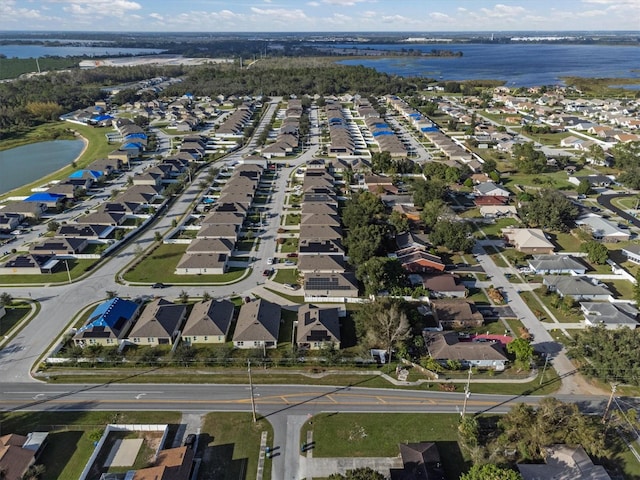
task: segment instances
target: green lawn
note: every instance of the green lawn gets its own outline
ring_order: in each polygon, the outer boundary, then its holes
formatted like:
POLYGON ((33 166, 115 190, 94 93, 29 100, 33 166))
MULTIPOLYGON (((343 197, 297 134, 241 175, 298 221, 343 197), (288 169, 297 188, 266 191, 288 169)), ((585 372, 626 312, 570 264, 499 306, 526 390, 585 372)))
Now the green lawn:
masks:
MULTIPOLYGON (((551 295, 537 295, 543 303, 552 313, 560 323, 578 323, 584 320, 584 316, 583 316, 578 306, 570 310, 562 309, 562 299, 559 308, 556 308, 551 305, 551 295)), ((521 296, 533 311, 540 310, 546 318, 546 314, 530 292, 521 292, 521 296)))
POLYGON ((608 280, 603 282, 611 290, 615 297, 619 299, 632 300, 634 297, 634 286, 631 282, 624 280, 608 280))
POLYGON ((548 188, 564 190, 574 190, 576 186, 572 184, 568 181, 568 175, 563 171, 556 171, 556 172, 533 174, 514 173, 502 176, 502 180, 505 186, 513 189, 514 184, 539 188, 548 188))
POLYGON ((27 305, 22 305, 20 306, 10 307, 6 307, 6 314, 0 320, 0 337, 3 337, 9 333, 32 309, 27 305))
POLYGON ((640 206, 640 202, 638 197, 625 197, 621 198, 616 198, 611 201, 616 206, 624 210, 635 210, 640 206))
POLYGON ((307 431, 312 430, 314 443, 313 457, 395 457, 399 455, 398 443, 430 441, 436 442, 447 478, 451 480, 458 479, 469 467, 468 459, 464 458, 457 442, 457 428, 460 416, 456 414, 362 414, 340 413, 320 413, 309 420, 302 428, 301 438, 306 439, 307 431))
POLYGON ((174 271, 180 259, 186 250, 187 245, 183 244, 161 244, 149 254, 145 255, 142 261, 124 274, 125 280, 136 283, 154 283, 158 282, 167 283, 229 283, 239 280, 245 273, 247 269, 237 269, 231 268, 229 272, 219 275, 176 275, 174 271))
POLYGON ((52 180, 65 178, 74 171, 85 167, 95 159, 105 157, 118 146, 108 144, 105 135, 107 130, 100 128, 96 128, 65 122, 59 122, 50 124, 44 124, 29 131, 23 136, 7 140, 3 140, 1 150, 15 147, 27 144, 51 140, 66 134, 62 138, 73 138, 66 132, 70 129, 79 133, 89 142, 85 150, 76 161, 76 168, 71 165, 24 186, 1 195, 0 200, 4 199, 10 196, 24 196, 32 194, 31 188, 41 185, 52 180))
POLYGON ((546 233, 550 241, 559 246, 560 250, 568 252, 580 252, 581 244, 585 243, 576 236, 570 233, 558 232, 547 232, 546 233))
POLYGON ((281 244, 280 252, 285 253, 289 253, 296 252, 298 248, 299 240, 298 238, 287 238, 284 243, 281 244))
POLYGON ((484 291, 479 288, 470 288, 468 293, 467 300, 473 301, 477 304, 489 305, 490 303, 487 296, 484 291))
POLYGON ((47 445, 40 459, 47 468, 41 480, 75 479, 79 477, 94 448, 93 440, 89 437, 97 430, 102 431, 108 423, 167 423, 176 425, 181 419, 180 413, 173 412, 85 412, 17 412, 0 414, 0 419, 3 429, 3 434, 14 433, 25 435, 34 431, 49 431, 47 445))
MULTIPOLYGON (((0 275, 0 284, 38 284, 61 283, 68 282, 69 276, 65 267, 65 262, 62 261, 56 272, 51 274, 29 275, 0 275)), ((72 280, 74 280, 92 268, 99 260, 93 259, 71 259, 69 262, 69 270, 72 280)))
POLYGON ((543 134, 538 134, 526 132, 523 130, 521 130, 520 134, 526 137, 533 141, 546 145, 559 147, 560 143, 563 139, 568 137, 572 135, 572 134, 568 132, 564 132, 543 134))
MULTIPOLYGON (((261 435, 263 431, 268 431, 267 445, 273 446, 273 430, 270 424, 266 419, 261 418, 254 424, 250 413, 209 413, 205 417, 200 439, 200 445, 204 450, 203 456, 206 460, 201 465, 198 478, 202 480, 214 479, 219 480, 250 480, 256 478, 261 435)), ((271 480, 271 461, 265 458, 264 480, 271 480)))
POLYGON ((285 225, 288 226, 299 225, 301 220, 301 215, 299 214, 287 214, 286 216, 285 225))
POLYGON ((272 279, 273 281, 284 284, 298 284, 298 272, 296 268, 282 268, 277 270, 276 271, 276 275, 272 279))
MULTIPOLYGON (((515 225, 519 225, 519 221, 514 218, 501 218, 503 219, 498 219, 493 223, 487 223, 481 226, 481 230, 490 238, 498 238, 502 237, 501 230, 504 228, 510 227, 515 225)), ((482 238, 481 236, 478 238, 482 238)))

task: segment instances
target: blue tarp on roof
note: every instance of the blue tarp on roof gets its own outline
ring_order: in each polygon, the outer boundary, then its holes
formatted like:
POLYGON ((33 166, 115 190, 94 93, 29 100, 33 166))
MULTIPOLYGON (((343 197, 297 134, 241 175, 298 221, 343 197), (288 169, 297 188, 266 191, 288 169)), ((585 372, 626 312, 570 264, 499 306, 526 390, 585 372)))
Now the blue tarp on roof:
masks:
POLYGON ((69 175, 69 178, 75 179, 82 178, 87 174, 89 176, 95 178, 93 179, 98 179, 102 177, 103 173, 99 171, 93 170, 78 170, 69 175))
POLYGON ((99 122, 100 121, 111 120, 115 118, 109 115, 99 115, 98 116, 94 116, 91 120, 99 122))
POLYGON ((372 125, 376 127, 377 128, 389 128, 389 125, 387 123, 383 122, 378 122, 372 125))
POLYGON ((79 333, 93 327, 106 327, 120 330, 122 321, 131 319, 138 309, 138 304, 132 301, 126 300, 116 297, 97 306, 91 314, 85 326, 78 330, 79 333))
POLYGON ((373 133, 374 138, 375 137, 385 135, 394 135, 394 132, 390 131, 380 131, 373 133))
POLYGON ((26 198, 24 201, 31 202, 38 202, 43 203, 56 202, 65 197, 66 195, 49 193, 45 192, 36 193, 26 198))
POLYGON ((124 148, 132 148, 141 149, 143 148, 142 144, 141 144, 137 142, 127 142, 121 147, 124 148))
POLYGON ((417 118, 421 118, 421 114, 417 113, 412 113, 408 115, 410 116, 408 117, 417 118))
POLYGON ((147 137, 148 136, 144 133, 140 132, 136 133, 132 133, 125 136, 125 139, 136 138, 141 138, 146 139, 147 137))
POLYGON ((438 128, 435 126, 431 126, 429 127, 425 127, 421 128, 421 131, 424 132, 434 132, 438 131, 438 128))

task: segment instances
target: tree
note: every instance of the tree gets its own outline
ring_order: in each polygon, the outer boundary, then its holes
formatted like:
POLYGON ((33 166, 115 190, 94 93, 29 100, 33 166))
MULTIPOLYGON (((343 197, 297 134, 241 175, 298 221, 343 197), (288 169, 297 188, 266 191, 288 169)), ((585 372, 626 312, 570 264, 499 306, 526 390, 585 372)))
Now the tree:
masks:
POLYGON ((155 233, 154 231, 154 239, 157 243, 158 242, 162 241, 162 234, 160 232, 156 231, 155 233))
POLYGON ((350 229, 366 225, 375 222, 384 215, 385 207, 379 197, 367 191, 359 193, 355 193, 349 201, 347 201, 342 213, 342 221, 346 228, 350 229))
POLYGON ((467 252, 471 250, 475 242, 474 238, 470 236, 470 228, 469 224, 465 222, 450 221, 440 221, 436 223, 430 235, 430 240, 434 245, 447 247, 451 251, 467 252))
MULTIPOLYGON (((640 270, 637 271, 635 278, 636 281, 633 287, 633 294, 636 305, 640 305, 640 270)), ((0 304, 2 301, 1 296, 0 298, 0 304)))
POLYGON ((388 220, 389 224, 393 227, 396 233, 400 233, 405 232, 409 230, 409 222, 406 216, 399 212, 394 210, 389 216, 388 220))
POLYGON ((452 215, 452 211, 446 204, 442 199, 438 198, 439 199, 430 200, 425 203, 422 211, 420 215, 421 219, 427 227, 432 228, 442 216, 447 215, 452 215))
POLYGON ((388 358, 389 362, 391 358, 392 347, 396 342, 404 340, 409 336, 410 328, 409 322, 400 302, 387 297, 383 297, 363 306, 361 310, 356 313, 356 326, 360 338, 364 338, 367 344, 372 347, 380 347, 385 348, 389 353, 388 358))
POLYGON ((529 174, 542 172, 545 170, 547 163, 546 155, 541 151, 535 150, 533 142, 526 142, 528 143, 514 145, 512 153, 515 165, 521 173, 529 174))
POLYGON ((331 480, 385 480, 386 477, 382 474, 374 470, 369 467, 362 467, 355 469, 351 470, 347 470, 346 474, 344 475, 336 473, 329 476, 328 479, 331 480))
POLYGON ((515 356, 515 360, 518 367, 522 369, 527 369, 529 366, 534 354, 534 349, 530 342, 522 338, 518 338, 513 340, 506 346, 507 352, 515 356))
POLYGON ((359 264, 356 270, 356 276, 364 285, 366 295, 374 295, 382 291, 391 291, 395 288, 404 286, 406 277, 400 263, 397 259, 393 259, 386 257, 372 257, 363 263, 359 264))
POLYGON ((509 469, 505 469, 493 464, 485 464, 483 465, 475 465, 465 474, 460 477, 460 480, 522 480, 522 477, 519 473, 509 469))
POLYGON ((592 240, 581 244, 581 251, 587 253, 587 257, 591 263, 593 263, 601 265, 605 264, 609 257, 609 250, 606 246, 601 243, 594 240, 592 240))
POLYGON ((443 199, 447 190, 447 186, 444 181, 437 179, 427 181, 419 179, 414 181, 412 184, 412 191, 414 203, 417 207, 423 206, 428 202, 432 200, 443 199))
POLYGON ((206 302, 212 299, 210 293, 205 291, 202 295, 202 301, 205 302, 206 302))
POLYGON ((12 295, 6 292, 3 292, 0 296, 0 306, 11 306, 13 303, 13 299, 12 295))
POLYGON ((51 221, 47 223, 47 231, 50 232, 55 232, 59 229, 60 225, 60 223, 54 220, 51 221))
POLYGON ((180 302, 184 304, 188 303, 189 299, 189 294, 187 291, 183 290, 182 290, 179 295, 180 302))
POLYGON ((582 179, 576 188, 577 193, 580 195, 587 195, 590 193, 591 189, 591 184, 589 180, 585 179, 582 179))
POLYGON ((547 230, 553 230, 568 231, 573 224, 578 213, 577 207, 559 191, 547 189, 543 189, 530 202, 522 206, 519 213, 524 222, 530 227, 535 227, 547 230))
POLYGON ((486 174, 488 174, 496 170, 497 168, 497 162, 493 159, 489 158, 484 160, 484 162, 482 166, 482 172, 486 174))
POLYGON ((349 230, 345 243, 349 253, 350 262, 355 265, 359 265, 365 262, 372 257, 376 256, 383 253, 383 249, 385 234, 385 230, 383 226, 379 225, 367 225, 354 228, 349 230))

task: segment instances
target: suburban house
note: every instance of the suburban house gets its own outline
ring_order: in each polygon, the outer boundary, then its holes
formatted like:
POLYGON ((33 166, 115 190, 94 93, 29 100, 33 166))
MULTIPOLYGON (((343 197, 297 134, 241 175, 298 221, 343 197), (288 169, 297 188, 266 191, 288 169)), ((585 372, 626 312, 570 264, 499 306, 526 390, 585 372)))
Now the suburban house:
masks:
POLYGON ((319 273, 308 273, 304 275, 303 286, 306 297, 329 297, 342 298, 349 297, 353 298, 358 296, 358 285, 354 274, 350 273, 319 273))
POLYGON ((0 213, 0 232, 5 232, 7 233, 17 228, 20 224, 22 222, 23 216, 19 214, 4 213, 0 213))
POLYGON ((640 245, 634 244, 622 248, 622 253, 629 261, 633 263, 640 264, 640 245))
POLYGON ((210 253, 185 253, 180 260, 176 267, 175 273, 179 275, 187 275, 191 274, 195 275, 210 274, 218 275, 225 273, 227 266, 229 255, 224 253, 208 252, 210 253))
POLYGON ((447 297, 464 298, 468 292, 464 285, 459 283, 459 279, 458 275, 449 273, 442 273, 438 274, 413 274, 408 277, 413 285, 421 285, 428 290, 431 298, 442 298, 447 297))
POLYGON ((3 480, 21 480, 27 472, 29 468, 37 462, 47 443, 48 432, 33 432, 25 436, 14 434, 12 433, 0 436, 0 470, 3 480))
POLYGON ((575 185, 579 185, 583 181, 588 181, 591 187, 609 187, 614 181, 612 177, 604 175, 588 175, 586 176, 570 176, 568 179, 569 182, 575 185))
POLYGON ((587 271, 587 267, 580 260, 569 255, 551 255, 534 255, 533 259, 529 260, 528 264, 533 273, 542 275, 559 274, 584 275, 587 271))
POLYGON ((48 208, 55 209, 61 206, 67 198, 64 194, 57 194, 46 192, 39 192, 31 195, 23 200, 25 202, 29 202, 39 204, 44 204, 48 208))
POLYGON ((281 306, 263 299, 257 299, 244 304, 241 306, 233 338, 234 347, 243 349, 262 348, 276 348, 277 346, 281 320, 281 306))
POLYGON ((503 371, 508 360, 504 352, 500 342, 461 342, 457 332, 449 332, 439 333, 429 332, 425 338, 428 351, 430 356, 441 364, 446 365, 448 360, 455 360, 460 362, 463 367, 474 367, 492 369, 499 371, 503 371))
POLYGON ((545 233, 541 229, 523 228, 503 228, 502 233, 506 242, 520 252, 531 254, 542 253, 550 254, 554 252, 555 246, 546 237, 545 233))
POLYGON ((484 316, 477 310, 474 302, 466 300, 450 299, 436 299, 431 302, 431 308, 434 318, 439 325, 446 329, 476 327, 481 326, 484 322, 484 316))
POLYGON ((597 326, 602 325, 607 329, 614 329, 624 327, 634 329, 638 327, 638 311, 632 304, 619 302, 614 303, 606 302, 581 302, 580 306, 585 318, 585 324, 588 326, 597 326))
POLYGON ((5 215, 10 214, 19 215, 23 217, 31 218, 36 220, 40 220, 42 214, 46 212, 47 208, 46 204, 37 202, 16 201, 12 201, 5 204, 0 211, 5 215))
POLYGON ((139 469, 132 475, 131 480, 187 480, 191 479, 193 461, 195 453, 194 449, 187 446, 173 448, 160 450, 158 453, 153 466, 139 469))
POLYGON ((389 258, 396 258, 400 263, 402 267, 405 271, 414 273, 419 272, 439 271, 441 272, 445 270, 445 265, 439 256, 426 252, 424 248, 411 247, 399 250, 398 250, 393 254, 389 254, 389 258))
POLYGON ((118 344, 118 341, 124 338, 139 312, 140 306, 138 303, 120 298, 119 296, 99 304, 90 315, 85 325, 77 330, 73 338, 74 343, 81 346, 97 344, 107 346, 113 346, 118 344))
POLYGON ((4 263, 0 265, 0 275, 38 275, 48 273, 52 273, 60 267, 60 262, 54 255, 30 254, 20 254, 11 258, 4 263))
POLYGON ((545 463, 539 464, 532 464, 518 463, 517 466, 523 480, 557 479, 561 480, 565 479, 569 480, 612 480, 602 465, 594 465, 591 459, 580 445, 574 446, 559 444, 545 448, 545 463))
POLYGON ((474 193, 479 196, 509 197, 511 194, 511 192, 503 187, 493 182, 484 182, 474 186, 474 193))
POLYGON ((305 304, 298 309, 298 316, 296 338, 296 343, 299 348, 315 350, 325 347, 331 346, 336 349, 340 349, 340 335, 339 312, 337 308, 318 307, 317 305, 305 304))
POLYGON ((547 286, 550 291, 557 292, 562 298, 566 295, 570 296, 577 300, 607 301, 612 297, 612 293, 604 286, 598 283, 594 283, 585 277, 577 276, 568 276, 557 275, 553 276, 547 276, 543 278, 543 284, 547 286))
POLYGON ((137 345, 164 345, 173 344, 177 337, 183 322, 186 316, 187 309, 186 305, 180 305, 161 298, 157 298, 146 306, 128 336, 128 340, 137 345))
POLYGON ((81 253, 88 247, 88 241, 86 238, 66 237, 59 238, 53 238, 45 240, 37 244, 32 244, 29 248, 29 254, 48 254, 60 256, 73 256, 81 253))
POLYGON ((590 232, 594 239, 597 240, 609 243, 629 241, 631 234, 628 228, 620 228, 617 223, 605 219, 598 215, 592 214, 586 215, 576 219, 575 223, 583 229, 590 232))
POLYGON ((228 300, 221 300, 217 301, 212 299, 207 301, 199 302, 195 304, 186 322, 182 331, 182 340, 187 344, 210 343, 223 343, 227 341, 227 337, 234 313, 234 304, 228 300))
POLYGON ((343 273, 345 270, 345 262, 343 256, 339 255, 301 255, 298 260, 297 269, 300 274, 315 273, 343 273))
POLYGON ((68 224, 61 225, 56 233, 56 236, 61 237, 71 237, 84 238, 88 240, 97 240, 106 238, 111 231, 113 231, 113 227, 102 225, 94 225, 88 224, 84 225, 68 224))
POLYGON ((517 217, 517 208, 513 205, 484 205, 480 207, 480 213, 482 217, 487 218, 517 217))
POLYGON ((420 443, 413 443, 399 444, 400 455, 402 459, 403 469, 390 469, 391 480, 445 480, 445 475, 438 449, 436 444, 432 442, 422 442, 420 443))

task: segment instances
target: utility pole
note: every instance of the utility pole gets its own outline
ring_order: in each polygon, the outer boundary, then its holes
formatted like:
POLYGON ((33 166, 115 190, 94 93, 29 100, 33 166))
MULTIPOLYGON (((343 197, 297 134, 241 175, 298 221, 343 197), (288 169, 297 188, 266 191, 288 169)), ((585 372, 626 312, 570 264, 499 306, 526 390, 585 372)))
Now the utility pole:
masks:
POLYGON ((70 285, 72 282, 69 268, 68 263, 68 259, 65 259, 65 263, 66 269, 68 276, 68 281, 70 285))
POLYGON ((602 424, 605 424, 614 396, 615 392, 616 392, 617 386, 616 384, 613 384, 611 394, 604 412, 602 420, 602 424))
POLYGON ((252 413, 253 423, 257 422, 256 417, 256 413, 254 396, 251 372, 250 360, 248 360, 248 373, 250 389, 252 411, 252 413))
POLYGON ((470 364, 467 382, 465 388, 464 394, 465 394, 462 412, 461 413, 461 417, 464 418, 466 413, 466 408, 468 399, 470 396, 470 381, 472 373, 472 368, 470 364))
POLYGON ((545 361, 541 377, 540 376, 540 380, 539 385, 543 385, 542 384, 547 366, 548 364, 549 354, 547 353, 545 353, 545 361))

